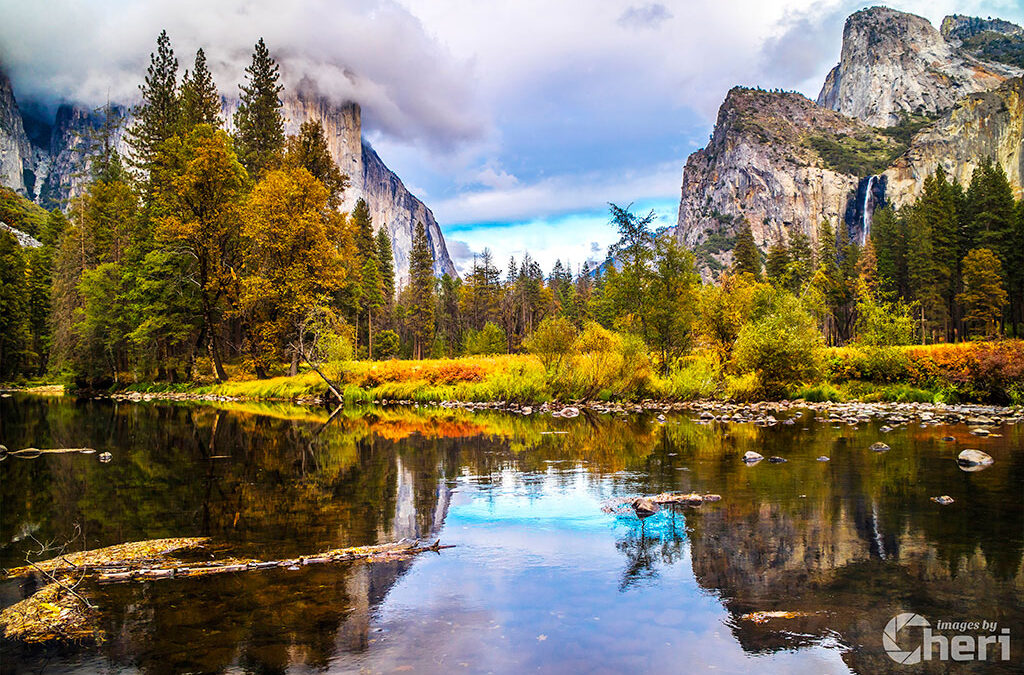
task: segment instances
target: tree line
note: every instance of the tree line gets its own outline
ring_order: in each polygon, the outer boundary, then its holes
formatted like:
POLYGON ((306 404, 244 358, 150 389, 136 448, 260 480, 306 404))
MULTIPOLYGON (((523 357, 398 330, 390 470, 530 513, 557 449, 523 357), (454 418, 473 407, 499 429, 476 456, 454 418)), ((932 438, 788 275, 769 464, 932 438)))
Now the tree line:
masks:
POLYGON ((820 223, 814 239, 800 231, 760 252, 746 222, 735 240, 732 265, 715 284, 702 284, 693 256, 669 231, 655 231, 655 215, 612 204, 608 215, 619 236, 605 260, 574 269, 559 259, 547 274, 528 253, 501 263, 486 249, 463 278, 435 275, 431 248, 422 222, 415 227, 408 279, 396 280, 391 242, 385 224, 375 224, 363 200, 347 214, 339 210, 348 181, 331 158, 321 124, 310 120, 292 137, 285 137, 278 67, 261 38, 245 71, 231 135, 224 130, 220 99, 201 48, 182 78, 167 33, 160 33, 127 134, 128 157, 117 153, 111 111, 91 141, 88 188, 62 212, 40 213, 29 229, 43 246, 22 250, 10 235, 1 234, 0 377, 55 373, 94 387, 124 381, 225 379, 239 367, 262 377, 299 370, 301 357, 316 348, 332 359, 436 358, 531 351, 549 363, 580 339, 595 354, 614 331, 619 348, 643 349, 665 374, 696 348, 736 372, 757 371, 777 385, 802 378, 818 344, 896 345, 1008 334, 1020 337, 1024 322, 1024 202, 1017 202, 1000 166, 983 161, 965 190, 940 169, 926 180, 920 198, 901 209, 879 208, 865 247, 851 241, 845 224, 820 223))

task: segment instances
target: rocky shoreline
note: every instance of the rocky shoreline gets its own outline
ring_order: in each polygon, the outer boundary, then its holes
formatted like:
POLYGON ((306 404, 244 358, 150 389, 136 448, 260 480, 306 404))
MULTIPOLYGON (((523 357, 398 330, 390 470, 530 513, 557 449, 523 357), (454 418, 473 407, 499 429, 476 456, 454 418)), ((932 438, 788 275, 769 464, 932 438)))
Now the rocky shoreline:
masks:
MULTIPOLYGON (((612 402, 548 402, 537 404, 525 404, 502 401, 445 401, 426 403, 409 400, 374 400, 372 405, 387 406, 433 407, 471 411, 491 411, 522 415, 537 415, 570 418, 583 414, 600 415, 628 415, 648 413, 690 413, 698 423, 753 423, 760 426, 795 425, 806 411, 813 411, 815 422, 853 426, 874 421, 884 421, 883 432, 914 422, 924 426, 948 424, 966 424, 979 428, 977 435, 984 435, 984 427, 1024 423, 1024 407, 977 404, 900 403, 880 402, 808 402, 801 399, 744 403, 717 400, 671 401, 644 400, 638 403, 612 402)), ((93 396, 92 398, 129 402, 190 402, 213 403, 273 401, 306 406, 330 406, 324 397, 317 396, 288 399, 257 399, 200 393, 164 392, 153 393, 123 392, 93 396)))

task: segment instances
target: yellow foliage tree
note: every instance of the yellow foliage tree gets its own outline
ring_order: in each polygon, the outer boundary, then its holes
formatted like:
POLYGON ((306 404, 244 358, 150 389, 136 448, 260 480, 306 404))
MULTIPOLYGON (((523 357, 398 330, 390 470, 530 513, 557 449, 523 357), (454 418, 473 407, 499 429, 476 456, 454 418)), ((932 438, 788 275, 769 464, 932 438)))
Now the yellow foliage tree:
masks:
MULTIPOLYGON (((288 345, 296 342, 299 326, 313 308, 328 306, 332 295, 344 287, 348 278, 346 260, 354 257, 352 239, 344 224, 344 218, 329 208, 329 191, 305 169, 294 167, 268 171, 255 187, 246 206, 242 232, 244 256, 239 307, 247 330, 247 352, 258 377, 265 377, 269 366, 289 351, 288 345)), ((294 364, 299 354, 290 350, 294 364)))

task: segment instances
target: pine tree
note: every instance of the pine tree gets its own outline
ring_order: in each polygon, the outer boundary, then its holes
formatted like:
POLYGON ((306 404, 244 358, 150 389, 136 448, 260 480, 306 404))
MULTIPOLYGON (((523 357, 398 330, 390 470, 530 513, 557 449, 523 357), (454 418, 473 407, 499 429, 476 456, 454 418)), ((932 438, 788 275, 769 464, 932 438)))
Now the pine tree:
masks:
POLYGON ((349 182, 348 176, 342 174, 330 153, 322 124, 319 120, 309 120, 301 124, 299 135, 288 137, 286 144, 286 163, 290 166, 300 166, 306 169, 327 188, 329 195, 329 204, 331 208, 337 208, 341 201, 342 195, 349 182))
POLYGON ((193 70, 185 72, 180 89, 181 121, 181 133, 186 134, 199 124, 207 124, 216 128, 221 127, 221 103, 218 91, 208 68, 204 51, 201 47, 196 54, 193 70))
POLYGON ((165 30, 158 36, 156 53, 151 53, 151 59, 144 82, 140 87, 142 103, 133 110, 135 121, 129 131, 128 142, 132 150, 132 163, 147 172, 151 170, 162 144, 174 135, 179 130, 180 108, 176 82, 178 65, 165 30))
POLYGON ((809 281, 814 271, 812 246, 810 237, 802 232, 791 233, 789 246, 790 268, 788 273, 790 290, 795 293, 799 293, 809 281))
POLYGON ((417 222, 410 255, 410 282, 411 300, 410 315, 413 338, 413 354, 415 359, 422 359, 432 340, 434 333, 434 295, 433 256, 423 223, 417 222))
POLYGON ((361 258, 370 257, 376 259, 378 255, 378 248, 374 235, 372 219, 367 204, 361 197, 357 202, 350 217, 354 229, 357 249, 361 258))
POLYGON ((12 233, 0 229, 0 378, 5 379, 11 378, 19 373, 27 355, 30 336, 30 319, 26 288, 26 264, 19 243, 12 233))
POLYGON ((771 246, 769 249, 765 267, 767 278, 774 284, 780 286, 786 286, 791 261, 790 252, 785 242, 780 236, 771 246))
POLYGON ((1015 218, 1015 203, 1011 187, 1005 173, 1000 165, 987 159, 975 169, 965 199, 965 248, 987 248, 997 255, 1005 266, 1008 261, 1015 218))
POLYGON ((906 242, 905 219, 899 216, 889 205, 874 211, 870 236, 877 258, 878 283, 881 295, 889 300, 906 296, 906 242))
POLYGON ((743 226, 737 236, 734 250, 733 271, 739 273, 749 273, 756 279, 760 279, 761 273, 760 253, 753 238, 752 230, 748 222, 744 221, 743 226))
POLYGON ((253 178, 257 178, 277 163, 285 142, 284 133, 284 122, 281 112, 282 103, 279 96, 284 87, 279 84, 279 67, 271 57, 263 39, 261 37, 255 47, 251 65, 246 68, 247 84, 239 85, 241 91, 239 107, 234 117, 237 152, 240 161, 253 178))
POLYGON ((385 301, 385 305, 390 311, 393 307, 395 292, 395 276, 393 252, 391 240, 386 226, 381 226, 376 235, 378 262, 381 278, 381 283, 385 301))

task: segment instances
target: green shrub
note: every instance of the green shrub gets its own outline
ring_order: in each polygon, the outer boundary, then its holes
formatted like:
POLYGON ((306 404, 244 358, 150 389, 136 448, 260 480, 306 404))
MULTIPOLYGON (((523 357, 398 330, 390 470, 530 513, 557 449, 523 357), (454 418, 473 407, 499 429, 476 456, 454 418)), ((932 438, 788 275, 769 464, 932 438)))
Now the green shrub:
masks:
POLYGON ((505 332, 492 322, 487 322, 481 331, 467 330, 464 342, 464 350, 467 355, 485 355, 502 354, 507 352, 507 344, 505 332))
POLYGON ((377 334, 375 338, 374 349, 374 359, 383 360, 395 358, 398 355, 400 347, 400 339, 397 333, 392 330, 384 330, 377 334))
POLYGON ((758 400, 761 396, 763 384, 756 372, 749 372, 739 375, 727 376, 725 386, 725 398, 740 402, 746 402, 758 400))
POLYGON ((797 298, 787 293, 779 293, 771 298, 764 314, 758 319, 745 324, 740 330, 734 347, 733 362, 738 373, 756 373, 765 397, 776 397, 785 395, 787 389, 797 383, 816 379, 820 372, 824 348, 821 335, 814 321, 797 298))
POLYGON ((828 383, 824 383, 796 389, 790 397, 797 398, 810 402, 843 402, 846 398, 842 391, 828 383))
POLYGON ((563 364, 570 355, 577 336, 576 328, 569 320, 562 317, 547 317, 541 323, 534 333, 524 340, 523 345, 528 352, 538 357, 548 374, 552 376, 558 376, 563 364))
POLYGON ((719 390, 722 378, 721 367, 715 358, 708 355, 699 355, 680 360, 674 367, 668 375, 666 393, 668 397, 684 400, 700 399, 713 397, 719 390))

